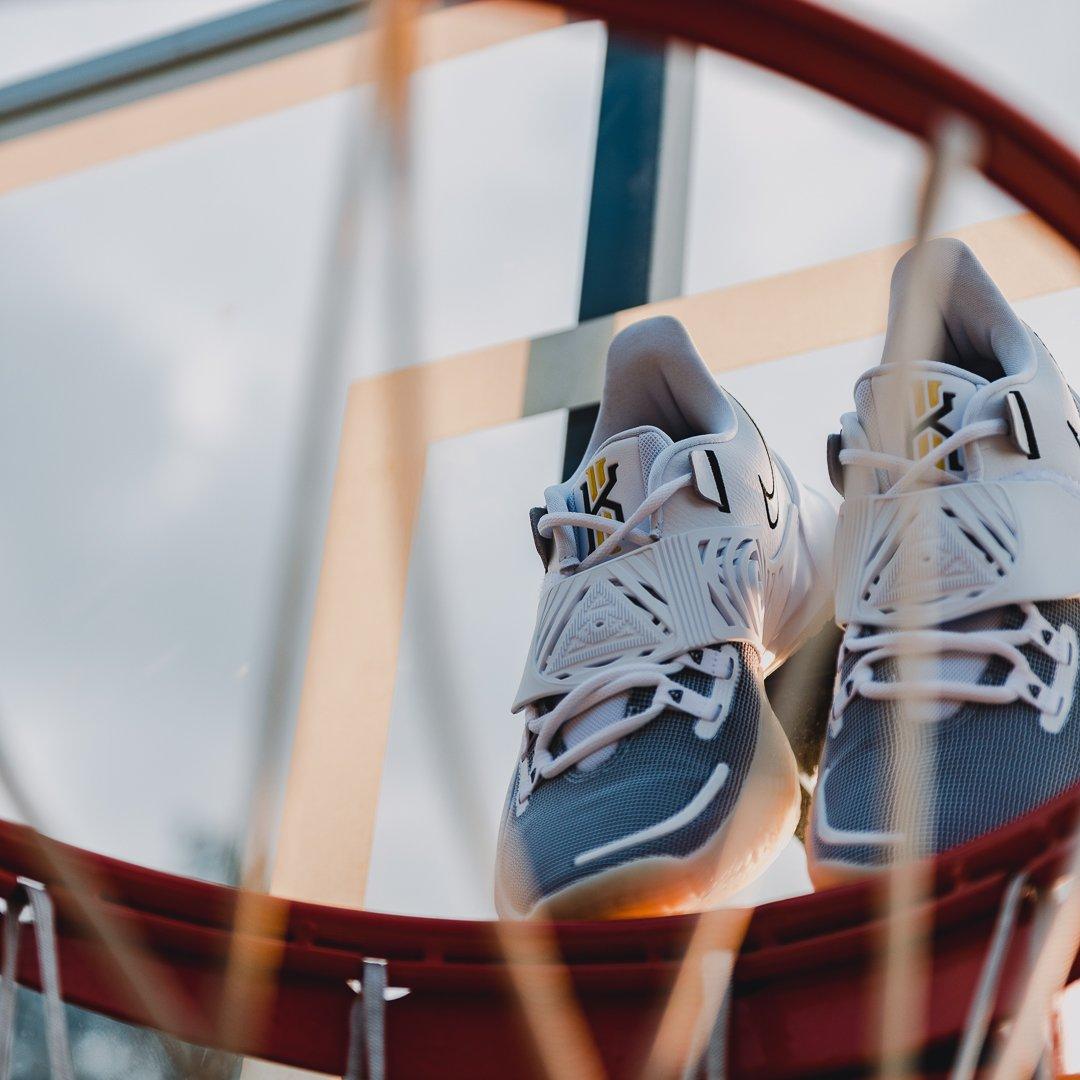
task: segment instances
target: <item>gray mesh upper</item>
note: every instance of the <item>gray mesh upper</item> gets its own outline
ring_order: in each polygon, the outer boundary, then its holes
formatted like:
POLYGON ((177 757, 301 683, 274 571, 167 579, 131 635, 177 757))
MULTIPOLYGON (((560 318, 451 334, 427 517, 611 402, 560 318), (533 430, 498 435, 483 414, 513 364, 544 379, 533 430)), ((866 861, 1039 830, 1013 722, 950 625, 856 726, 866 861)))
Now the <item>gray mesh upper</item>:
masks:
MULTIPOLYGON (((500 839, 499 871, 505 896, 519 911, 526 912, 539 900, 579 880, 615 866, 651 855, 688 856, 707 842, 726 821, 737 800, 757 743, 760 712, 760 664, 757 652, 748 644, 738 644, 741 662, 732 708, 718 735, 707 740, 694 735, 694 718, 671 708, 619 743, 616 752, 595 768, 585 771, 572 769, 537 784, 522 815, 515 815, 518 781, 516 772, 511 786, 500 839), (731 769, 726 782, 707 809, 681 830, 576 867, 574 856, 672 817, 695 797, 721 762, 731 769)), ((699 672, 686 670, 673 679, 707 695, 714 680, 699 672)), ((632 692, 626 712, 641 711, 650 704, 652 689, 632 692)))
MULTIPOLYGON (((1068 720, 1057 735, 1041 728, 1037 710, 1023 702, 999 705, 968 703, 947 718, 930 725, 921 760, 903 764, 893 761, 901 719, 899 703, 856 697, 845 710, 840 732, 827 740, 818 781, 829 772, 825 789, 828 823, 832 828, 854 832, 893 832, 894 811, 890 804, 901 771, 913 790, 935 794, 935 802, 922 817, 925 827, 921 849, 937 853, 986 833, 1031 810, 1080 781, 1080 694, 1075 694, 1068 720)), ((891 859, 891 845, 823 843, 815 825, 810 836, 817 861, 837 861, 859 865, 880 865, 891 859)), ((1072 599, 1037 604, 1042 615, 1054 626, 1067 624, 1080 633, 1080 600, 1072 599)), ((1022 650, 1037 676, 1048 684, 1053 680, 1056 663, 1036 647, 1024 646, 1022 650)), ((993 686, 1003 683, 1010 669, 1003 659, 992 658, 979 681, 993 686)), ((1018 608, 1003 611, 1006 628, 1018 627, 1023 620, 1018 608)), ((895 678, 895 670, 883 663, 874 671, 877 679, 895 678)), ((846 659, 840 671, 851 667, 846 659)))

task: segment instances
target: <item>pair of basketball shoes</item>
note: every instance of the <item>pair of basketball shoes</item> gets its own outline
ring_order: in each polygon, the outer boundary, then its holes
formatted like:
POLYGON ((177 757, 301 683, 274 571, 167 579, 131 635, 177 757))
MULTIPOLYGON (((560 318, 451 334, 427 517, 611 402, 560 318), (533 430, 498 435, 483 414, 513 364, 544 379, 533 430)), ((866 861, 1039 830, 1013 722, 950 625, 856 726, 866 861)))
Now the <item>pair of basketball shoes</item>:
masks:
POLYGON ((800 783, 792 750, 764 692, 763 679, 834 615, 845 631, 805 845, 811 877, 819 888, 882 870, 902 849, 940 852, 1014 819, 1080 780, 1080 708, 1077 691, 1080 620, 1080 431, 1078 400, 1038 337, 1020 320, 967 247, 940 239, 911 252, 897 266, 883 360, 855 384, 855 407, 828 442, 830 476, 845 500, 838 520, 830 501, 799 483, 740 404, 714 382, 681 324, 667 317, 644 320, 617 335, 609 351, 602 405, 584 461, 572 480, 546 489, 545 507, 532 511, 533 536, 546 570, 535 632, 514 709, 525 714, 525 732, 502 823, 496 877, 496 903, 502 916, 605 917, 696 910, 731 894, 763 870, 792 835, 801 811, 800 783), (920 319, 937 330, 930 356, 898 363, 916 257, 939 290, 920 319), (903 816, 904 791, 923 792, 922 813, 903 816), (904 725, 921 725, 931 738, 905 740, 904 725), (916 820, 920 836, 903 834, 916 820))

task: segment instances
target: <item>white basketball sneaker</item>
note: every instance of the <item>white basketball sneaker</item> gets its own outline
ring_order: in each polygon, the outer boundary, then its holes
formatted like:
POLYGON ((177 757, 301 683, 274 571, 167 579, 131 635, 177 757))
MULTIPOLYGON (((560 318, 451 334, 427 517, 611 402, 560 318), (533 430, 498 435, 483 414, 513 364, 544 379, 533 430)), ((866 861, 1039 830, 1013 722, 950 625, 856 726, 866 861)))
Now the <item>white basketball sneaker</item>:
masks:
POLYGON ((912 286, 914 252, 901 261, 893 279, 893 305, 882 363, 862 376, 855 387, 856 412, 843 416, 841 435, 830 440, 830 469, 845 498, 836 540, 837 620, 847 628, 839 657, 836 690, 807 839, 811 875, 821 887, 884 868, 900 850, 936 853, 993 830, 1080 781, 1080 707, 1077 692, 1080 620, 1080 421, 1076 398, 1040 339, 1021 322, 969 249, 956 240, 937 240, 920 249, 929 277, 937 283, 930 316, 939 328, 937 347, 924 357, 897 364, 903 331, 898 315, 912 286), (921 724, 919 739, 904 739, 904 724, 921 724), (904 823, 921 822, 917 837, 903 834, 904 823), (917 748, 906 756, 894 751, 898 745, 917 748))
POLYGON ((693 910, 732 892, 763 870, 794 831, 800 808, 800 789, 791 749, 763 694, 762 677, 822 624, 831 610, 830 551, 836 515, 823 496, 804 490, 768 448, 752 419, 712 378, 680 323, 663 316, 641 322, 618 334, 610 347, 602 406, 584 462, 571 480, 546 490, 546 507, 532 512, 533 534, 546 568, 536 630, 513 711, 525 713, 526 726, 501 828, 495 889, 502 916, 598 917, 693 910))

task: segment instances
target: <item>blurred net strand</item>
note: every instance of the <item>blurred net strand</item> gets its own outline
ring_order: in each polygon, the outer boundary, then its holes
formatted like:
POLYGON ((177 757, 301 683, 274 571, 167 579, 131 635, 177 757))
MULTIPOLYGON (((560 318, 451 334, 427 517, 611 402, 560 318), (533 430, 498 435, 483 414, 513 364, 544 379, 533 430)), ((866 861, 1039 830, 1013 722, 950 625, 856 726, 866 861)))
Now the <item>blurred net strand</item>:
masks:
POLYGON ((43 1000, 44 1032, 51 1077, 55 1080, 74 1080, 66 1015, 61 995, 53 903, 43 883, 19 876, 15 891, 7 900, 3 923, 3 963, 0 990, 0 1080, 10 1080, 17 1009, 16 971, 21 933, 21 916, 25 912, 31 916, 43 1000))
MULTIPOLYGON (((271 992, 282 949, 268 950, 265 937, 251 936, 250 930, 281 931, 265 924, 266 911, 256 891, 265 886, 278 764, 288 726, 288 708, 293 681, 285 670, 302 654, 300 605, 320 530, 309 524, 325 520, 312 495, 331 464, 335 446, 327 443, 339 426, 329 422, 344 375, 348 306, 357 278, 357 234, 373 179, 385 183, 391 200, 390 219, 395 239, 384 264, 394 369, 418 361, 416 333, 409 147, 409 81, 415 66, 417 0, 383 0, 375 8, 377 30, 380 34, 377 123, 372 147, 362 147, 357 113, 348 140, 325 292, 318 319, 315 359, 305 412, 303 454, 294 477, 288 523, 289 539, 280 590, 272 655, 250 803, 243 892, 238 906, 227 972, 224 1015, 227 1033, 250 1020, 271 992)), ((494 928, 514 989, 544 1067, 550 1076, 576 1080, 603 1077, 598 1051, 576 1001, 552 929, 542 923, 523 928, 497 922, 494 928)), ((456 696, 445 692, 457 678, 438 647, 425 658, 429 670, 421 691, 430 699, 422 713, 442 763, 439 772, 479 880, 490 875, 477 843, 487 832, 486 815, 461 754, 465 726, 451 713, 456 696), (433 686, 443 688, 436 700, 433 686)), ((407 403, 391 395, 385 431, 386 439, 407 442, 426 430, 427 403, 419 394, 407 403)), ((395 485, 386 505, 370 509, 373 522, 406 536, 413 509, 404 490, 395 485)), ((438 588, 431 593, 429 624, 449 630, 438 588)), ((407 565, 408 547, 395 544, 394 550, 407 565)))
MULTIPOLYGON (((713 908, 700 912, 659 1024, 644 1072, 644 1077, 657 1079, 674 1075, 681 1069, 687 1078, 704 1066, 709 1080, 715 1080, 709 1069, 722 1076, 728 1056, 725 1045, 723 1065, 717 1067, 716 1026, 721 1020, 720 1008, 728 1021, 733 1011, 734 969, 754 908, 713 908), (723 994, 716 996, 721 967, 717 957, 725 955, 731 958, 723 978, 723 994)), ((790 699, 816 688, 812 685, 823 664, 831 668, 835 661, 835 644, 829 635, 819 633, 810 639, 794 657, 789 658, 784 670, 796 676, 783 684, 783 695, 790 699)), ((807 747, 801 746, 795 749, 801 772, 808 762, 807 747)), ((808 799, 807 777, 799 776, 805 804, 808 799)), ((820 751, 814 750, 815 761, 820 751)))
POLYGON ((1071 854, 1066 867, 1046 892, 1040 912, 1032 931, 1032 947, 1018 997, 1019 1004, 1009 1022, 998 1031, 996 1060, 988 1072, 990 1080, 1023 1080, 1050 1067, 1052 1025, 1055 1008, 1055 998, 1065 985, 1080 946, 1080 822, 1071 840, 1071 854))
MULTIPOLYGON (((337 198, 323 268, 305 396, 300 417, 299 446, 285 504, 282 548, 273 620, 266 651, 264 684, 258 714, 260 719, 248 782, 247 817, 241 831, 243 847, 241 891, 234 919, 224 983, 221 1023, 226 1040, 236 1039, 257 1014, 264 1018, 282 956, 284 907, 265 904, 282 761, 291 725, 291 711, 298 697, 307 650, 302 634, 308 623, 308 599, 317 570, 328 513, 328 491, 339 444, 349 311, 358 278, 357 234, 373 172, 394 149, 386 129, 394 124, 378 111, 371 141, 364 138, 365 115, 358 92, 353 90, 345 124, 337 198)), ((385 43, 381 56, 396 46, 391 25, 402 0, 383 0, 374 7, 375 32, 385 43)), ((357 35, 353 63, 358 74, 365 61, 364 38, 357 35)), ((379 71, 380 100, 394 94, 383 87, 388 73, 379 71)))
MULTIPOLYGON (((936 727, 925 714, 926 705, 900 697, 888 771, 893 780, 890 817, 900 838, 887 869, 884 942, 881 958, 881 1009, 879 1019, 879 1074, 889 1080, 902 1080, 913 1075, 920 1034, 925 1030, 933 913, 927 905, 932 884, 933 863, 926 859, 925 835, 934 821, 936 781, 931 773, 936 762, 936 727)), ((944 284, 935 261, 931 259, 924 243, 935 233, 943 200, 959 172, 976 164, 982 151, 982 135, 967 121, 955 115, 942 116, 929 147, 928 171, 918 200, 911 275, 896 318, 896 354, 899 358, 898 395, 905 413, 915 385, 914 362, 935 355, 942 330, 936 301, 944 284)), ((900 682, 913 683, 927 675, 935 660, 902 647, 896 660, 900 682)), ((896 605, 901 631, 916 631, 920 625, 917 605, 902 598, 896 605)))
POLYGON ((663 1011, 643 1073, 646 1080, 657 1080, 695 1070, 706 1056, 718 1015, 722 1007, 730 1011, 735 966, 754 908, 731 908, 706 909, 697 915, 695 925, 663 1011), (730 961, 722 965, 717 956, 728 956, 730 961))
POLYGON ((1022 871, 1009 882, 1002 899, 982 970, 971 1001, 959 1047, 949 1080, 975 1080, 978 1064, 985 1045, 1000 985, 1003 970, 1025 898, 1031 894, 1026 871, 1022 871))
MULTIPOLYGON (((929 883, 920 845, 926 807, 925 791, 915 790, 920 774, 916 771, 909 784, 899 784, 894 806, 899 830, 907 839, 899 858, 890 868, 886 915, 886 938, 883 953, 883 990, 880 1023, 881 1075, 899 1080, 910 1073, 911 1032, 917 1028, 926 975, 926 917, 920 913, 927 899, 929 883)), ((929 167, 917 209, 916 251, 912 282, 898 317, 902 357, 927 356, 941 329, 931 317, 938 286, 930 262, 921 256, 920 244, 931 236, 947 186, 958 170, 975 162, 980 140, 969 124, 957 118, 945 118, 931 147, 929 167)), ((699 914, 696 927, 661 1022, 645 1073, 647 1077, 668 1075, 680 1063, 698 1062, 704 1049, 700 1028, 694 1022, 704 1004, 691 988, 706 977, 705 964, 716 947, 706 944, 716 933, 716 922, 723 908, 699 914)), ((895 764, 915 761, 922 752, 929 725, 908 714, 907 703, 902 702, 895 764)), ((914 678, 917 673, 903 670, 926 662, 912 657, 899 657, 902 679, 914 678)), ((905 369, 905 382, 911 382, 911 368, 905 369)), ((741 940, 727 945, 738 951, 741 940)), ((750 922, 748 911, 743 933, 750 922)))
MULTIPOLYGON (((443 643, 454 637, 438 572, 425 573, 426 548, 418 544, 412 554, 411 569, 429 583, 426 624, 433 647, 424 653, 425 678, 418 681, 421 700, 419 715, 426 732, 450 815, 456 821, 474 881, 490 881, 488 843, 491 816, 480 797, 471 762, 481 758, 466 754, 469 733, 460 712, 461 694, 453 692, 460 675, 449 662, 443 643)), ((552 927, 548 923, 509 924, 497 919, 493 927, 520 1008, 545 1074, 559 1080, 599 1080, 604 1074, 592 1034, 581 1012, 552 927)), ((391 0, 390 31, 382 65, 384 103, 391 120, 392 152, 387 158, 392 223, 397 241, 388 253, 386 306, 392 331, 393 368, 418 362, 417 295, 413 275, 415 244, 409 147, 409 77, 415 42, 416 5, 410 0, 391 0)), ((415 393, 407 403, 402 395, 389 396, 385 435, 391 445, 406 444, 428 430, 429 400, 420 382, 415 393)), ((407 537, 414 511, 404 485, 394 485, 385 506, 369 509, 373 522, 407 537)), ((410 552, 405 545, 393 546, 408 568, 410 552)))
POLYGON ((105 896, 106 883, 88 866, 71 857, 61 845, 52 839, 43 816, 17 775, 0 716, 0 785, 6 792, 20 818, 29 828, 29 835, 52 878, 65 889, 66 900, 84 925, 105 949, 103 955, 134 1012, 146 1011, 154 1037, 169 1061, 180 1069, 186 1066, 186 1057, 165 1031, 185 1030, 184 1019, 191 1020, 190 1012, 182 1003, 182 994, 174 977, 159 968, 152 974, 143 960, 145 936, 129 922, 122 922, 107 912, 103 903, 94 903, 90 898, 105 896))
POLYGON ((703 966, 703 972, 710 979, 712 997, 703 1013, 703 1019, 711 1017, 704 1057, 704 1070, 707 1080, 724 1080, 727 1073, 727 1048, 728 1034, 731 1023, 731 1009, 733 994, 733 976, 735 953, 723 950, 717 950, 710 954, 703 966))
POLYGON ((732 977, 738 950, 721 948, 707 950, 700 959, 701 1001, 696 1022, 687 1042, 679 1046, 681 1040, 673 1041, 669 1051, 662 1052, 647 1064, 645 1076, 667 1077, 674 1075, 681 1061, 681 1080, 698 1080, 703 1075, 706 1080, 723 1080, 727 1072, 727 1044, 733 988, 732 977))

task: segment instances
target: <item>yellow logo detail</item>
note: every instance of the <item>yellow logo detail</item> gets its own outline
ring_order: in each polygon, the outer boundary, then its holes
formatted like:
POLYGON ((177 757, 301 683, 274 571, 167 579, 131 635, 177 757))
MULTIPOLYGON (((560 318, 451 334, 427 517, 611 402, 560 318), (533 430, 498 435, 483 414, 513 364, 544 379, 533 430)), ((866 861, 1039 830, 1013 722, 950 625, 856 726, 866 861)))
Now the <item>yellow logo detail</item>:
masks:
MULTIPOLYGON (((942 392, 942 380, 932 379, 913 385, 914 423, 912 437, 912 450, 916 458, 925 457, 941 445, 952 432, 944 426, 941 419, 951 411, 954 394, 942 392)), ((935 466, 943 471, 950 466, 950 461, 942 460, 935 466)))
MULTIPOLYGON (((624 521, 621 504, 611 498, 616 481, 618 464, 614 463, 609 470, 606 458, 601 457, 586 468, 585 481, 581 486, 584 512, 618 522, 624 521)), ((586 533, 590 552, 604 540, 604 535, 589 529, 586 533)))
POLYGON ((589 492, 590 502, 595 504, 600 492, 606 484, 606 458, 600 458, 587 468, 586 475, 589 492))

